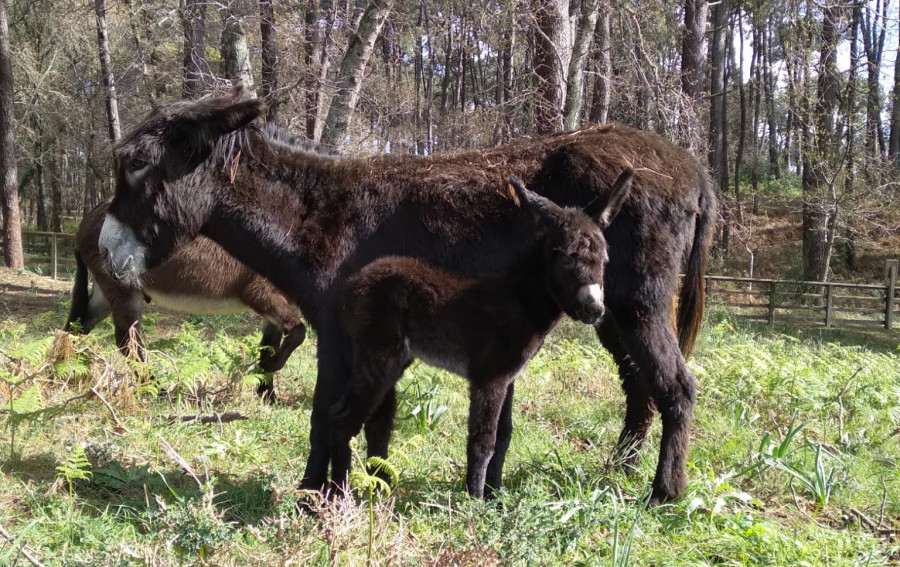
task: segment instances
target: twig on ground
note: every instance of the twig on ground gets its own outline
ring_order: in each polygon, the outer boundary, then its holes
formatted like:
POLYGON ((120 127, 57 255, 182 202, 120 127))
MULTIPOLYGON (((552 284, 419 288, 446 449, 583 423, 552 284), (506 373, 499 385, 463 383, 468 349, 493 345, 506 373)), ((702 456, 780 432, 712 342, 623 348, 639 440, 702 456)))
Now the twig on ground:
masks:
POLYGON ((18 544, 2 525, 0 525, 0 535, 12 545, 16 547, 19 553, 35 567, 44 567, 44 564, 34 557, 28 550, 24 544, 18 544))
POLYGON ((110 413, 114 423, 116 427, 118 427, 124 430, 125 429, 119 420, 113 408, 101 394, 92 386, 89 391, 94 394, 106 407, 110 413))
POLYGON ((177 422, 192 423, 198 422, 206 424, 211 423, 225 423, 233 421, 244 420, 250 419, 239 411, 228 411, 223 413, 184 415, 167 416, 167 423, 172 424, 177 422))
POLYGON ((872 520, 865 514, 856 508, 849 508, 849 514, 851 517, 855 517, 859 519, 861 523, 865 524, 870 530, 876 531, 878 527, 874 521, 872 520))

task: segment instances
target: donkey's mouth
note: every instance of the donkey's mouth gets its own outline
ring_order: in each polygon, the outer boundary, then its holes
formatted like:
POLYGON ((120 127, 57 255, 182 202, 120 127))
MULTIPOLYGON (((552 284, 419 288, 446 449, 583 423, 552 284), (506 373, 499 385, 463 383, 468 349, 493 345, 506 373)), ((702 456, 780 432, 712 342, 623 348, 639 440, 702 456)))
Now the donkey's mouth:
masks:
POLYGON ((141 288, 141 277, 146 269, 145 264, 146 247, 138 240, 131 228, 125 225, 112 216, 108 214, 102 226, 98 242, 98 246, 104 259, 109 274, 123 284, 133 288, 141 288))

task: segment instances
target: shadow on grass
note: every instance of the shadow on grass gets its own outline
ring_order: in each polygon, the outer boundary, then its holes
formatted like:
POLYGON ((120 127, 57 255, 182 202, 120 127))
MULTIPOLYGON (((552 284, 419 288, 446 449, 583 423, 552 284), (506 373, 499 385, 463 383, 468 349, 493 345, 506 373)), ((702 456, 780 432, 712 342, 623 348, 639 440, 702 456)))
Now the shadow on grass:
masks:
MULTIPOLYGON (((127 510, 136 518, 144 518, 158 511, 161 503, 170 507, 178 504, 185 505, 204 500, 204 491, 194 478, 180 470, 164 472, 152 471, 145 465, 139 466, 135 465, 123 466, 117 462, 113 462, 104 467, 93 467, 91 482, 79 482, 77 492, 83 501, 99 510, 127 510)), ((212 486, 213 504, 224 521, 244 525, 260 526, 265 518, 277 513, 277 504, 269 479, 262 477, 239 477, 232 475, 219 474, 213 477, 212 486)))
POLYGON ((30 481, 42 484, 49 484, 55 481, 56 477, 56 468, 58 462, 54 454, 47 452, 22 457, 16 456, 7 460, 0 465, 0 471, 5 475, 17 478, 24 481, 30 481))

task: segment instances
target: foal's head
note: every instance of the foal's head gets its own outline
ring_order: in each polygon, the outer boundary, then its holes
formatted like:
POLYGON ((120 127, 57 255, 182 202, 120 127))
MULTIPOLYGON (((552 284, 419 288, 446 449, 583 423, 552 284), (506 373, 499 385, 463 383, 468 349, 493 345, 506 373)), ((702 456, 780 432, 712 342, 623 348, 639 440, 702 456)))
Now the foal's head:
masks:
POLYGON ((607 244, 603 233, 618 213, 630 192, 634 173, 631 169, 626 169, 620 176, 606 198, 597 197, 583 209, 560 207, 548 199, 528 190, 517 177, 512 177, 511 182, 522 205, 530 210, 538 227, 540 237, 539 242, 543 249, 545 282, 558 306, 569 316, 576 320, 590 324, 596 324, 604 314, 603 290, 605 266, 608 260, 607 244))
POLYGON ((228 164, 237 154, 244 128, 265 111, 265 104, 257 100, 241 100, 243 93, 238 89, 232 95, 198 101, 179 101, 158 107, 115 147, 116 169, 116 190, 100 235, 99 246, 106 255, 110 272, 121 280, 137 286, 140 274, 160 263, 173 253, 178 244, 193 239, 209 219, 214 205, 215 179, 226 179, 228 164))

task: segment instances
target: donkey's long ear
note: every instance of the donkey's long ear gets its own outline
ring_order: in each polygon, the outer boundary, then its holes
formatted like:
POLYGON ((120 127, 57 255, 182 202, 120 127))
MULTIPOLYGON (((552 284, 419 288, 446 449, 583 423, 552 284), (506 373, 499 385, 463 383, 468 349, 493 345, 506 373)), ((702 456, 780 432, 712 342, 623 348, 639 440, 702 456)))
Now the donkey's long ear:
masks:
POLYGON ((182 114, 182 127, 193 139, 200 146, 211 144, 218 138, 246 126, 266 112, 266 105, 262 100, 254 99, 234 103, 230 97, 223 97, 200 102, 182 114))
POLYGON ((615 182, 606 201, 606 206, 601 208, 602 199, 598 197, 593 200, 584 208, 584 212, 595 220, 601 229, 605 230, 610 225, 621 209, 631 190, 634 176, 634 171, 630 168, 626 168, 615 182))
POLYGON ((537 223, 546 225, 546 223, 553 227, 559 227, 563 221, 564 213, 560 207, 548 199, 526 188, 523 182, 513 174, 509 180, 523 208, 530 210, 537 223))

